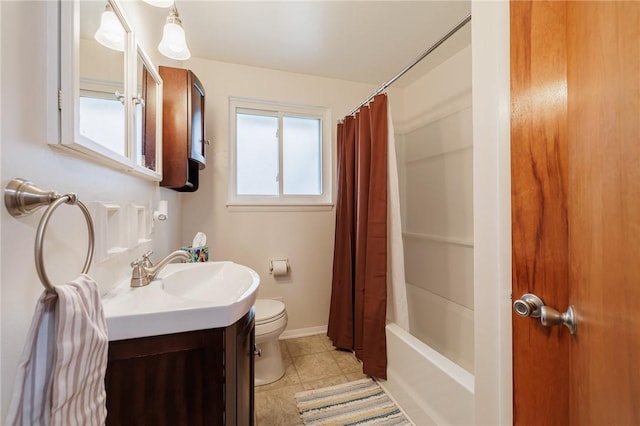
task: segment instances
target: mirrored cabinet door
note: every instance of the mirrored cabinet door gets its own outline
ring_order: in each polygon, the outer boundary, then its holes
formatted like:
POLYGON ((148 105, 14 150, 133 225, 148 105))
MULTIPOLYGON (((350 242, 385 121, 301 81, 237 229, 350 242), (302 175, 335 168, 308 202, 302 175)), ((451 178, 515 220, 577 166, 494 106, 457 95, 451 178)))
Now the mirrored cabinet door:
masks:
POLYGON ((74 0, 57 2, 60 17, 58 26, 60 45, 59 93, 60 139, 54 146, 75 152, 98 162, 157 181, 161 179, 160 157, 162 112, 162 80, 146 54, 136 43, 134 30, 128 22, 117 0, 95 1, 74 0))
POLYGON ((137 50, 136 73, 136 89, 133 96, 134 116, 135 159, 137 165, 148 170, 161 173, 162 163, 161 151, 162 145, 162 80, 143 50, 138 46, 137 50))
POLYGON ((109 4, 98 2, 80 2, 80 26, 78 51, 79 71, 78 137, 99 145, 123 157, 127 157, 127 115, 125 97, 125 80, 127 69, 126 65, 125 44, 129 36, 122 24, 109 4))

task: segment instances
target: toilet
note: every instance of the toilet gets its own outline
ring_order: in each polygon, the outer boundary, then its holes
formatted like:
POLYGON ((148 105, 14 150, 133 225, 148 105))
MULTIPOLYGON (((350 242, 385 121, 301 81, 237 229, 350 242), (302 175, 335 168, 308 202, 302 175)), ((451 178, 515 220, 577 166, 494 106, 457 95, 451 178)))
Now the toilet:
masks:
POLYGON ((274 382, 279 379, 284 375, 285 369, 282 358, 279 341, 279 337, 285 329, 287 325, 287 315, 284 303, 277 300, 267 299, 257 299, 255 303, 255 339, 256 343, 255 368, 255 386, 265 385, 274 382))

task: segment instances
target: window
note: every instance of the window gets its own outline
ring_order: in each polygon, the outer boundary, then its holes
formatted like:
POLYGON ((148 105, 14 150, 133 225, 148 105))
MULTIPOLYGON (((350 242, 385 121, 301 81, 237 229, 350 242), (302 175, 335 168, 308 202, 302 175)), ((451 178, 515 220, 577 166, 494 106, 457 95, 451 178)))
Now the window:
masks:
POLYGON ((80 135, 94 141, 97 141, 106 148, 123 156, 126 156, 125 129, 125 121, 121 118, 125 116, 125 109, 124 104, 117 99, 110 99, 102 97, 96 97, 82 96, 82 93, 79 99, 79 131, 80 135))
POLYGON ((229 205, 331 205, 331 170, 330 163, 331 155, 330 144, 329 111, 325 108, 288 105, 279 103, 230 98, 230 130, 229 205))

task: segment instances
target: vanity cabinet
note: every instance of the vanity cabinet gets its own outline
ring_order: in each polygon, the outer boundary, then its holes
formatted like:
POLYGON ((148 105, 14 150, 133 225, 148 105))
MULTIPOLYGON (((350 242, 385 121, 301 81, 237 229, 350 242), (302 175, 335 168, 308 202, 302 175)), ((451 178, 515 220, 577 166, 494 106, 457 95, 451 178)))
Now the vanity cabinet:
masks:
POLYGON ((160 185, 166 187, 185 192, 192 192, 198 190, 199 178, 199 171, 206 166, 206 146, 207 142, 205 130, 205 93, 203 85, 191 70, 160 66, 159 73, 163 81, 163 178, 160 185))
POLYGON ((109 343, 109 358, 105 382, 107 395, 107 425, 169 425, 173 426, 222 425, 254 425, 254 368, 253 347, 255 339, 254 310, 250 310, 244 317, 229 327, 115 341, 109 343))

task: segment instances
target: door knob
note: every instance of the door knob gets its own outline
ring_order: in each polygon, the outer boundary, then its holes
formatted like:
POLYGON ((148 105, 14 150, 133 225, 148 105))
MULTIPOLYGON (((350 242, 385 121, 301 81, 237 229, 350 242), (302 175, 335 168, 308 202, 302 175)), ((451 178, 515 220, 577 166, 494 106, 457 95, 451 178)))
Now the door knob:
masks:
POLYGON ((519 315, 525 317, 530 316, 534 318, 539 318, 541 315, 541 309, 544 305, 543 301, 537 296, 533 294, 525 294, 519 299, 513 302, 513 307, 515 312, 519 315))
POLYGON ((552 326, 562 324, 566 326, 569 330, 571 335, 575 335, 577 327, 574 309, 573 306, 569 306, 566 312, 562 313, 550 307, 544 305, 544 301, 536 295, 527 293, 517 300, 513 302, 513 308, 516 313, 521 316, 526 317, 540 318, 542 325, 547 326, 552 326))
POLYGON ((552 326, 556 325, 561 324, 565 325, 569 330, 572 335, 576 335, 576 323, 575 314, 573 306, 569 306, 565 313, 561 313, 554 309, 546 306, 541 307, 541 314, 540 319, 542 324, 546 326, 552 326))

